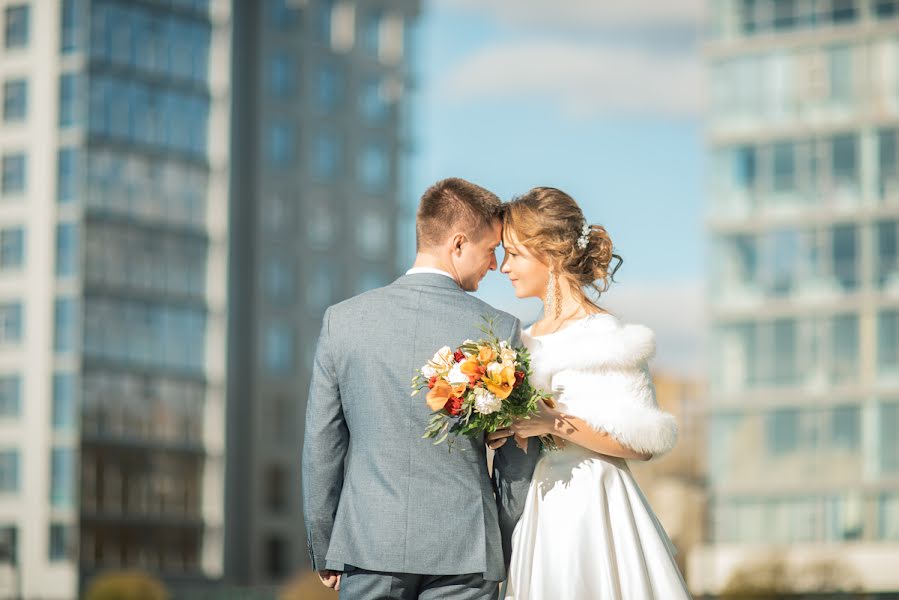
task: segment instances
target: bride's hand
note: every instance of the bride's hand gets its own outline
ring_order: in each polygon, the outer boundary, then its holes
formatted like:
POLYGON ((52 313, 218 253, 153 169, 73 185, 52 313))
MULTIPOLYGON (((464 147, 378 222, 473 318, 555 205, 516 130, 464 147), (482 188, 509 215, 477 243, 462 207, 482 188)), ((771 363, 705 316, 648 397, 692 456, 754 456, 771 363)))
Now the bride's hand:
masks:
POLYGON ((551 434, 556 433, 556 424, 561 413, 548 405, 542 399, 538 401, 537 409, 537 413, 525 419, 520 419, 514 422, 510 428, 516 435, 522 438, 526 438, 551 434))

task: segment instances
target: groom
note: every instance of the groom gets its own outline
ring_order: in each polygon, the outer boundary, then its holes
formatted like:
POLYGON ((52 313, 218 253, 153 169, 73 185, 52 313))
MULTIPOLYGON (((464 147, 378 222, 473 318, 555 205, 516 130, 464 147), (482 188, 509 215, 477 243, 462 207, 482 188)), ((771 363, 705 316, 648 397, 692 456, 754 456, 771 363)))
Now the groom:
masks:
POLYGON ((302 470, 304 516, 312 565, 326 586, 340 590, 341 599, 360 600, 388 599, 494 599, 509 560, 512 531, 521 513, 538 453, 534 444, 526 454, 514 444, 503 444, 506 433, 492 434, 486 442, 497 448, 492 482, 488 473, 484 440, 460 437, 450 453, 445 444, 437 446, 422 437, 432 414, 421 396, 411 397, 411 376, 442 346, 458 347, 465 339, 478 339, 483 316, 494 317, 496 335, 519 346, 519 321, 466 293, 476 290, 482 278, 497 267, 494 252, 501 241, 501 202, 492 192, 464 180, 455 178, 438 181, 423 194, 416 219, 417 255, 414 267, 393 283, 332 306, 326 311, 316 351, 307 409, 302 470))

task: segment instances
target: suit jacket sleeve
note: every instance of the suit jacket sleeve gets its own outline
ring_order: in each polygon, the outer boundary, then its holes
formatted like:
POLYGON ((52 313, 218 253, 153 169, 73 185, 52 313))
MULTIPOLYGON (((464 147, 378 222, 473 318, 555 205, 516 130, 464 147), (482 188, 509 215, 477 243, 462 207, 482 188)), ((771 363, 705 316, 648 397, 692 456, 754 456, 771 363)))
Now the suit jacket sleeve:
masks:
POLYGON ((330 327, 330 309, 325 313, 321 332, 316 349, 307 406, 302 463, 303 510, 307 536, 307 543, 313 569, 318 570, 335 567, 325 562, 344 479, 344 461, 349 443, 349 432, 344 417, 331 344, 330 327))
MULTIPOLYGON (((493 481, 495 490, 504 557, 506 567, 510 564, 512 534, 517 523, 523 512, 532 475, 539 457, 539 441, 532 437, 529 441, 528 452, 524 452, 512 441, 506 443, 495 453, 493 465, 493 481)), ((514 318, 510 334, 507 338, 513 347, 521 347, 520 330, 520 322, 514 318)))

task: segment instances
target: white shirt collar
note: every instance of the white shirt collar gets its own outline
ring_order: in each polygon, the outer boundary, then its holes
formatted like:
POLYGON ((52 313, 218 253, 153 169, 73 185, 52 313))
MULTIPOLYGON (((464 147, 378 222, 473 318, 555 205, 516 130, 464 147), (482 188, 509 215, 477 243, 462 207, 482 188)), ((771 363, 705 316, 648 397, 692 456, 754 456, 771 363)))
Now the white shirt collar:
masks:
POLYGON ((406 275, 421 274, 425 273, 442 275, 454 280, 453 276, 447 272, 439 269, 427 267, 413 267, 406 271, 406 275))

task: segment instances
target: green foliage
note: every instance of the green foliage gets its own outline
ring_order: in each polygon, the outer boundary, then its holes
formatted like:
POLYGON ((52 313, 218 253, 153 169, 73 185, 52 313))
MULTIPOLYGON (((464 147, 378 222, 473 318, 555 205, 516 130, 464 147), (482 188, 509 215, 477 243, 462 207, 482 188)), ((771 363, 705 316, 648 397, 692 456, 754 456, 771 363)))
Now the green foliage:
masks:
POLYGON ((109 572, 98 575, 91 581, 84 596, 85 600, 168 600, 169 595, 161 581, 148 574, 138 571, 121 571, 119 572, 109 572))

